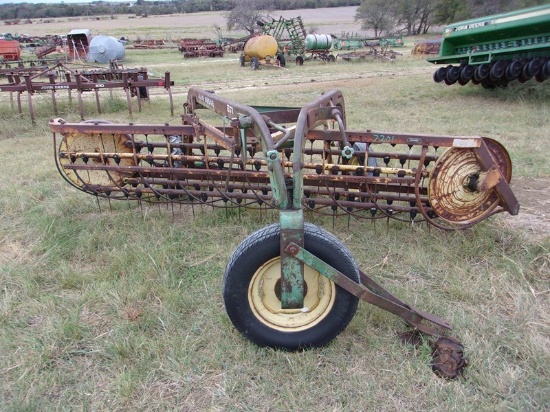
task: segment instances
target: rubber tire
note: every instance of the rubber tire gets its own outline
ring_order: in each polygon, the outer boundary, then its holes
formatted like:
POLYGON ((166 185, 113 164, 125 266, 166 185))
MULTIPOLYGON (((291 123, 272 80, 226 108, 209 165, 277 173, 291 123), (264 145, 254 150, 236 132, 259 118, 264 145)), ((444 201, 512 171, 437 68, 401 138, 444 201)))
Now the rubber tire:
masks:
POLYGON ((280 67, 285 67, 286 65, 286 60, 283 54, 278 54, 277 57, 278 62, 280 67))
POLYGON ((480 82, 485 79, 489 77, 491 66, 488 64, 484 63, 476 67, 474 74, 474 78, 475 80, 480 82))
POLYGON ((512 60, 508 65, 505 72, 505 79, 509 81, 516 80, 522 71, 523 66, 521 62, 517 60, 512 60))
POLYGON ((304 58, 301 56, 297 56, 296 59, 296 65, 303 66, 304 62, 304 58))
POLYGON ((259 67, 259 60, 255 57, 253 57, 250 62, 250 66, 251 70, 257 70, 259 67))
POLYGON ((433 77, 434 82, 438 83, 443 81, 444 80, 446 75, 447 69, 446 67, 440 67, 434 72, 433 77))
POLYGON ((461 68, 458 66, 451 66, 451 67, 447 69, 445 78, 444 80, 447 85, 451 85, 457 82, 460 76, 461 68))
POLYGON ((239 62, 241 67, 244 67, 245 65, 245 57, 241 55, 239 58, 239 62))
POLYGON ((463 85, 467 84, 473 77, 475 71, 475 67, 469 64, 462 67, 459 79, 459 84, 463 85))
POLYGON ((497 82, 504 76, 506 69, 506 62, 504 61, 496 61, 492 66, 490 71, 489 78, 493 84, 497 82))
POLYGON ((529 63, 524 66, 524 74, 529 78, 535 77, 540 71, 542 65, 539 59, 532 59, 529 63))
MULTIPOLYGON (((310 327, 299 331, 285 331, 269 326, 257 317, 253 311, 249 302, 249 287, 255 273, 267 262, 280 255, 280 224, 273 224, 254 232, 243 241, 232 254, 223 278, 223 299, 228 316, 238 331, 245 337, 260 346, 294 351, 314 347, 324 346, 344 330, 355 314, 358 304, 358 298, 336 285, 335 290, 335 301, 322 320, 310 327)), ((304 244, 306 249, 354 281, 359 283, 359 277, 357 267, 348 249, 332 234, 312 224, 304 223, 304 244)))

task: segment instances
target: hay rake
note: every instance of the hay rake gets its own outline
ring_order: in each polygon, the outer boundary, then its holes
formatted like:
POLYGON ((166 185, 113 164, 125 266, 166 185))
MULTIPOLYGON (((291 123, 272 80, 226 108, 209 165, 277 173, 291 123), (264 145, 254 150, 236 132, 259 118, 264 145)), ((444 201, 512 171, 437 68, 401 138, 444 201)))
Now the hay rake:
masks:
POLYGON ((114 124, 97 120, 71 124, 59 118, 51 120, 57 168, 66 181, 80 190, 101 198, 242 208, 270 207, 279 211, 279 222, 259 230, 245 239, 234 252, 224 274, 224 301, 229 318, 242 334, 259 345, 290 349, 324 345, 338 335, 350 322, 360 298, 399 316, 408 324, 425 334, 440 335, 440 327, 450 329, 450 325, 440 318, 413 308, 389 293, 359 269, 345 246, 330 233, 304 221, 304 210, 335 217, 345 216, 361 219, 392 219, 412 223, 425 223, 447 230, 465 229, 498 212, 519 213, 519 205, 509 186, 512 170, 511 160, 505 148, 495 140, 473 136, 439 136, 350 130, 346 128, 345 104, 341 91, 330 91, 302 107, 275 107, 247 106, 200 89, 190 88, 181 125, 114 124), (214 125, 207 121, 214 113, 221 118, 220 124, 214 125))

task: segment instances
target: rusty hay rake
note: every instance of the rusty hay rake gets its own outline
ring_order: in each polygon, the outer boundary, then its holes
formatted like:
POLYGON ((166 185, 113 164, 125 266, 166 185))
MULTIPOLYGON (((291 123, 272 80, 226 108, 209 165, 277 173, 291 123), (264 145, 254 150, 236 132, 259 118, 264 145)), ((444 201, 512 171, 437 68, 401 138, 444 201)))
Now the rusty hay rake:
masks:
POLYGON ((101 198, 241 208, 271 208, 279 211, 279 222, 251 234, 234 251, 224 274, 224 302, 231 321, 242 334, 259 345, 290 349, 324 345, 338 335, 352 319, 360 298, 399 316, 417 330, 434 336, 451 327, 445 320, 413 308, 388 292, 359 269, 347 248, 329 232, 304 221, 304 210, 335 217, 347 216, 359 219, 394 220, 412 223, 424 222, 446 230, 465 229, 498 212, 518 213, 519 205, 509 186, 512 172, 511 160, 505 148, 495 140, 474 136, 440 136, 351 130, 347 128, 344 99, 340 91, 330 91, 302 107, 273 107, 247 106, 200 89, 190 88, 181 125, 116 124, 100 121, 69 123, 57 118, 51 121, 57 168, 66 181, 81 191, 101 198), (214 125, 200 118, 210 111, 220 116, 220 124, 214 125))

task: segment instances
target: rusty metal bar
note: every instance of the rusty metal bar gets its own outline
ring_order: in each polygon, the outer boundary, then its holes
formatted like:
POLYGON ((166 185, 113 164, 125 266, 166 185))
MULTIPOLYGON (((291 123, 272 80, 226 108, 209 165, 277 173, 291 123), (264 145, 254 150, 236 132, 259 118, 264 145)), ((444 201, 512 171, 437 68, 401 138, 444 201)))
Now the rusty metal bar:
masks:
POLYGON ((294 243, 289 243, 285 251, 290 254, 303 263, 311 267, 358 298, 400 317, 408 324, 424 333, 436 336, 442 335, 435 328, 420 324, 424 319, 446 329, 452 329, 451 325, 446 321, 434 315, 418 311, 401 301, 390 293, 377 283, 362 272, 360 278, 362 283, 357 283, 309 252, 299 245, 294 243))
MULTIPOLYGON (((170 108, 172 116, 174 109, 171 88, 174 82, 170 80, 170 75, 167 71, 163 79, 152 79, 148 77, 145 69, 133 70, 119 70, 115 73, 103 71, 74 71, 64 68, 63 64, 59 63, 52 67, 44 69, 32 75, 28 71, 14 72, 8 74, 8 84, 0 85, 0 91, 9 92, 13 103, 13 93, 20 93, 25 92, 30 93, 51 92, 55 116, 58 115, 57 108, 57 100, 54 92, 61 90, 66 90, 68 94, 70 103, 72 103, 72 91, 77 90, 79 98, 79 114, 84 120, 84 112, 82 97, 83 92, 94 91, 97 110, 101 114, 101 107, 99 91, 103 89, 109 89, 112 94, 112 89, 124 89, 127 95, 127 102, 130 115, 132 113, 130 92, 136 91, 138 98, 138 105, 140 112, 142 108, 140 98, 140 88, 145 88, 148 97, 148 87, 162 87, 169 92, 170 108), (59 79, 57 82, 52 70, 58 70, 59 79), (38 81, 42 77, 48 77, 48 82, 38 81), (73 74, 75 79, 71 82, 73 74), (21 76, 25 79, 22 83, 21 76)), ((34 118, 34 113, 29 114, 34 118)), ((18 113, 22 113, 21 107, 18 113)))

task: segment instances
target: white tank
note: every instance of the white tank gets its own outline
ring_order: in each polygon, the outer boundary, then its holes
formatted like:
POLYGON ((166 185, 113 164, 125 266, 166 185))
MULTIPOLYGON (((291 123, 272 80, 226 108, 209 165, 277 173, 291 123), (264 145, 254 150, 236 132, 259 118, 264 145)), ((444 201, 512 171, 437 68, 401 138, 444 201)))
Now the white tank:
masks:
POLYGON ((124 44, 117 39, 116 38, 104 35, 98 35, 93 37, 89 45, 88 62, 107 63, 112 60, 122 60, 125 55, 125 51, 124 44))

